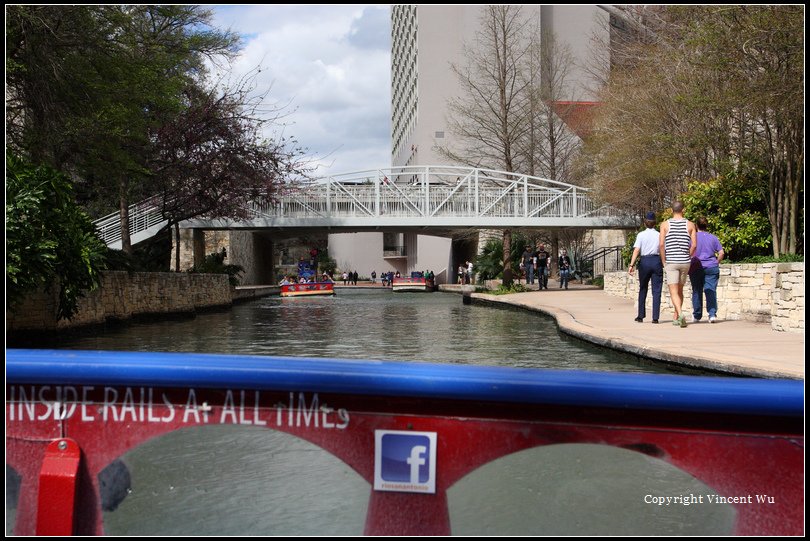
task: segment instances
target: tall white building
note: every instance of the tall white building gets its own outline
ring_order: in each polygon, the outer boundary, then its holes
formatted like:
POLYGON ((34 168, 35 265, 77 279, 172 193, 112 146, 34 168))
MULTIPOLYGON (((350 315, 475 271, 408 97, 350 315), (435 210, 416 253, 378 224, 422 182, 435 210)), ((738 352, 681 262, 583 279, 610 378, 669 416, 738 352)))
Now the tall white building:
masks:
MULTIPOLYGON (((407 165, 441 164, 446 162, 437 152, 438 146, 452 146, 452 134, 448 131, 446 121, 448 100, 460 96, 463 91, 456 77, 451 70, 451 65, 465 66, 464 46, 474 47, 474 38, 481 25, 484 6, 395 5, 391 7, 392 31, 392 164, 396 166, 407 165)), ((570 79, 570 101, 589 101, 593 99, 586 89, 590 86, 590 78, 585 67, 590 61, 592 39, 607 34, 605 18, 596 6, 522 6, 522 16, 537 20, 541 32, 553 32, 557 40, 569 48, 574 58, 570 79)))
MULTIPOLYGON (((393 5, 391 9, 391 120, 392 166, 431 165, 448 163, 438 152, 439 146, 452 146, 452 136, 447 127, 448 100, 461 96, 463 91, 450 65, 464 66, 465 62, 464 47, 474 47, 474 38, 481 25, 484 5, 393 5)), ((358 233, 329 236, 330 252, 340 265, 355 268, 362 274, 393 269, 403 272, 430 269, 449 281, 453 280, 455 266, 476 255, 478 245, 467 243, 452 243, 451 239, 406 233, 395 234, 358 233), (396 247, 402 247, 399 252, 392 251, 396 247)), ((568 46, 576 62, 570 78, 572 101, 594 99, 585 91, 589 78, 583 66, 588 62, 594 36, 608 33, 603 17, 596 6, 522 6, 523 17, 535 17, 541 32, 553 32, 558 40, 568 46)))

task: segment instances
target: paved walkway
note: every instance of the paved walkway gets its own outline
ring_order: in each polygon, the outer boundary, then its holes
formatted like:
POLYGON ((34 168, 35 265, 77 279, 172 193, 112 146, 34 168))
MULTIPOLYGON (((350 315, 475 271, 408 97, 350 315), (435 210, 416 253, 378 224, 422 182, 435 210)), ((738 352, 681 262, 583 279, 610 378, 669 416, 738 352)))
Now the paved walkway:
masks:
POLYGON ((560 290, 557 283, 550 282, 548 290, 498 296, 483 294, 472 294, 474 301, 488 301, 508 304, 542 312, 554 316, 561 331, 590 342, 648 358, 743 375, 773 378, 804 379, 804 334, 773 331, 770 325, 745 321, 720 321, 714 324, 706 322, 691 324, 685 329, 671 325, 672 313, 671 308, 662 306, 661 323, 656 325, 647 320, 643 323, 635 323, 636 312, 633 301, 607 295, 601 290, 575 284, 568 290, 560 290))

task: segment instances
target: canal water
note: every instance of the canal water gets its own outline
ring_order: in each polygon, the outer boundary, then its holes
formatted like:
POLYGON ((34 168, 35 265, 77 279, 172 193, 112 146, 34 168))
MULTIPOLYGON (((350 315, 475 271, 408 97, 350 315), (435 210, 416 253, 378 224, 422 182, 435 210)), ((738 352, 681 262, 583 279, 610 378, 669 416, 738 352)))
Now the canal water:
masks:
POLYGON ((681 370, 587 344, 559 333, 553 319, 538 313, 512 308, 477 305, 463 305, 461 296, 453 294, 393 293, 389 290, 341 290, 333 297, 293 298, 268 297, 236 305, 227 311, 200 314, 193 319, 130 323, 111 327, 104 331, 60 337, 51 347, 62 349, 160 351, 363 359, 558 369, 661 373, 681 370))
MULTIPOLYGON (((666 367, 595 347, 561 335, 550 317, 518 309, 466 304, 455 294, 396 293, 377 290, 341 290, 336 297, 284 299, 269 297, 233 306, 230 310, 201 314, 193 319, 130 323, 60 338, 47 347, 73 349, 194 352, 340 358, 632 372, 666 373, 666 367)), ((98 478, 102 493, 104 530, 111 535, 362 535, 372 488, 355 470, 317 446, 284 432, 247 426, 214 425, 185 428, 147 441, 115 460, 98 478)), ((554 445, 525 450, 478 469, 447 492, 452 533, 468 535, 526 535, 539 534, 714 535, 731 533, 733 508, 681 508, 665 512, 644 502, 644 494, 710 493, 711 489, 666 462, 643 454, 601 445, 554 445)), ((7 498, 7 535, 13 528, 17 498, 7 498)), ((7 467, 7 485, 20 485, 15 473, 7 467)))

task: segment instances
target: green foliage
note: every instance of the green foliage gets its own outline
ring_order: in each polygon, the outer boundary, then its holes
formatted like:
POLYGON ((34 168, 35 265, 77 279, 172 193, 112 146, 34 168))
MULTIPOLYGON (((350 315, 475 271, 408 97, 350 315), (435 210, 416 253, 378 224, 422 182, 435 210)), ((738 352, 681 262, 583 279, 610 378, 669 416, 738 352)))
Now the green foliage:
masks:
POLYGON ((503 255, 503 245, 501 241, 493 239, 487 242, 475 262, 474 268, 478 271, 478 280, 481 281, 495 279, 501 277, 503 269, 502 261, 503 255))
MULTIPOLYGON (((786 263, 803 262, 804 260, 803 254, 783 254, 778 257, 768 256, 753 256, 738 261, 734 261, 734 263, 752 263, 756 264, 769 263, 786 263)), ((721 263, 730 263, 730 261, 725 260, 721 263)))
POLYGON ((122 250, 108 249, 105 257, 108 270, 134 272, 170 272, 170 257, 172 246, 172 242, 169 229, 165 228, 149 239, 133 247, 133 253, 129 254, 122 250))
MULTIPOLYGON (((476 259, 474 268, 478 270, 478 277, 479 281, 502 278, 503 276, 503 241, 494 239, 487 242, 482 251, 476 259)), ((520 276, 520 261, 525 247, 529 241, 522 234, 513 232, 511 242, 511 267, 513 276, 520 276)))
POLYGON ((226 264, 223 262, 227 255, 226 249, 222 248, 220 252, 211 253, 206 256, 203 263, 188 270, 189 273, 195 273, 227 274, 229 277, 229 282, 231 286, 237 286, 239 282, 238 276, 244 272, 244 268, 240 265, 226 264))
POLYGON ((100 281, 100 271, 105 268, 106 247, 96 235, 95 228, 87 215, 75 204, 72 185, 65 176, 45 166, 37 167, 7 153, 6 162, 6 283, 9 305, 13 308, 26 294, 44 286, 48 288, 58 284, 59 290, 58 319, 71 318, 76 313, 78 300, 86 291, 95 289, 100 281))
POLYGON ((708 221, 708 231, 718 237, 729 259, 738 260, 758 255, 769 254, 772 241, 770 224, 763 191, 767 185, 767 172, 754 166, 745 165, 726 174, 718 176, 706 182, 692 182, 688 184, 688 191, 681 197, 685 207, 684 216, 693 221, 704 215, 708 221))
POLYGON ((515 283, 509 286, 502 285, 504 284, 499 285, 497 289, 493 291, 485 290, 484 292, 489 294, 496 295, 503 295, 515 293, 520 293, 527 292, 532 290, 528 288, 521 284, 515 283))
MULTIPOLYGON (((166 159, 173 154, 154 149, 164 127, 188 107, 185 88, 204 84, 207 60, 232 53, 240 40, 234 33, 218 31, 211 26, 213 15, 209 9, 192 5, 17 5, 7 9, 7 83, 10 97, 6 112, 9 148, 70 174, 84 201, 104 213, 114 210, 123 201, 154 195, 153 183, 166 177, 166 159)), ((187 155, 189 149, 173 149, 174 154, 187 155)), ((194 139, 189 146, 197 149, 204 145, 194 139)))
POLYGON ((604 289, 604 276, 601 275, 596 277, 589 281, 589 285, 593 285, 598 287, 602 289, 604 289))
POLYGON ((337 264, 336 260, 330 257, 327 249, 322 249, 318 251, 317 261, 317 265, 318 269, 321 274, 326 273, 330 276, 334 276, 335 272, 337 268, 337 264))
POLYGON ((622 249, 621 254, 622 260, 625 266, 629 266, 629 264, 632 258, 632 254, 634 250, 634 246, 636 238, 641 231, 634 231, 629 233, 625 245, 622 249))
POLYGON ((772 233, 772 254, 801 252, 803 239, 804 131, 804 7, 796 5, 738 6, 693 6, 641 7, 633 11, 634 27, 654 29, 651 33, 626 31, 611 50, 611 70, 605 86, 600 92, 600 105, 593 135, 585 141, 582 170, 603 202, 635 212, 651 207, 662 208, 691 187, 685 182, 690 179, 709 180, 725 174, 728 165, 751 159, 762 166, 760 172, 746 171, 752 192, 764 184, 764 189, 756 196, 769 219, 770 231, 764 234, 759 208, 744 214, 725 207, 726 240, 737 258, 761 252, 762 241, 772 233))

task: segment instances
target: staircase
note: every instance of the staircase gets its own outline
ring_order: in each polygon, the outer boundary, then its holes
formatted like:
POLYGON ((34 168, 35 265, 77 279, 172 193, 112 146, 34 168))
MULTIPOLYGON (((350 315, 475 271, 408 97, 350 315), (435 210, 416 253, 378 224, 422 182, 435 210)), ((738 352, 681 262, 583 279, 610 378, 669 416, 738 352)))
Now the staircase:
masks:
MULTIPOLYGON (((164 219, 158 207, 147 202, 141 202, 129 206, 129 228, 132 244, 137 244, 155 235, 168 224, 168 220, 164 219)), ((93 222, 97 229, 100 237, 110 249, 121 249, 122 245, 121 238, 121 232, 120 213, 116 211, 93 222)))
POLYGON ((622 250, 625 246, 619 245, 618 246, 602 247, 581 257, 575 263, 576 273, 581 274, 589 274, 591 278, 610 272, 621 270, 625 268, 622 258, 622 250))

